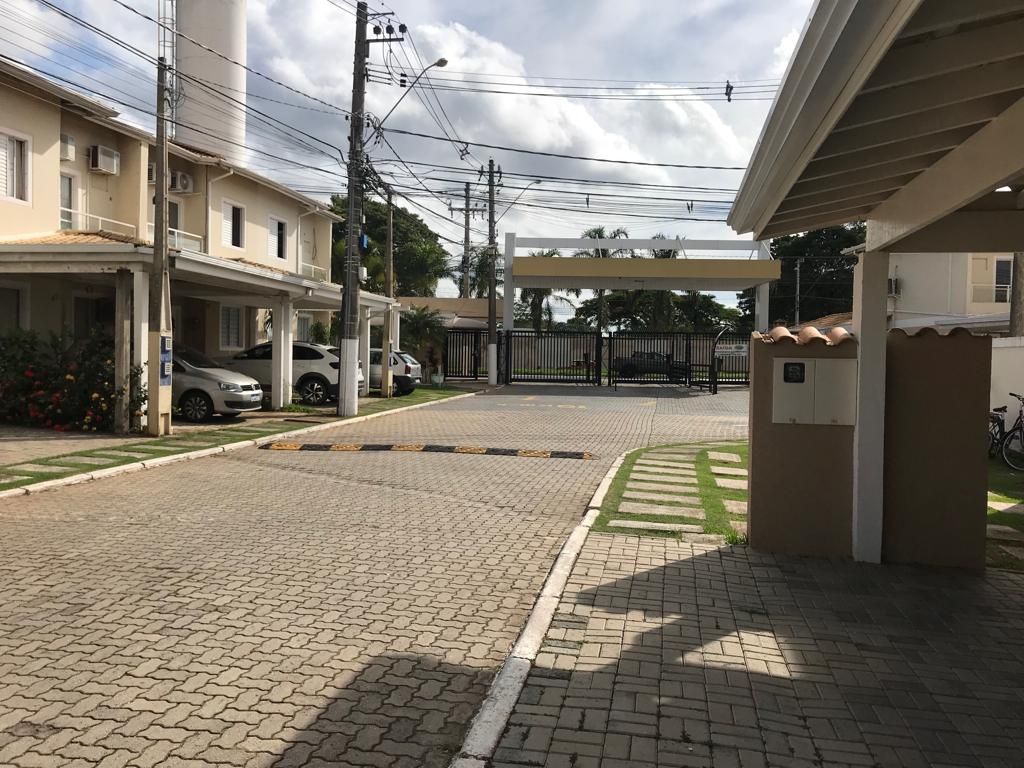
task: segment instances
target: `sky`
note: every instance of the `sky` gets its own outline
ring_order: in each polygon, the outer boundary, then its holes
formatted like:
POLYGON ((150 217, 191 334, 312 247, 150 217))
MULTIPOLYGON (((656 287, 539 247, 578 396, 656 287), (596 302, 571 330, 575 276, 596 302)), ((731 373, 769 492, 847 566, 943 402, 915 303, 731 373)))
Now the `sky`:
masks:
MULTIPOLYGON (((519 90, 542 91, 557 79, 577 93, 621 94, 612 81, 629 81, 626 93, 662 94, 665 86, 689 82, 688 100, 583 99, 419 89, 409 93, 387 120, 386 127, 439 136, 443 130, 422 102, 429 103, 446 131, 462 140, 562 154, 668 164, 746 166, 772 101, 768 100, 702 101, 695 94, 715 96, 726 79, 767 89, 782 76, 811 7, 811 0, 616 0, 520 0, 515 3, 480 0, 372 0, 369 10, 390 12, 379 23, 408 26, 404 45, 372 45, 371 68, 378 73, 367 85, 366 107, 375 116, 383 117, 407 89, 383 81, 386 68, 412 79, 422 63, 445 57, 447 67, 433 70, 437 85, 503 90, 506 86, 466 84, 466 79, 539 86, 519 90)), ((249 167, 318 196, 344 187, 337 149, 347 148, 348 123, 336 107, 348 110, 351 96, 354 20, 351 0, 247 0, 248 66, 305 94, 301 95, 249 73, 249 104, 302 134, 302 145, 284 129, 248 123, 249 167)), ((69 79, 85 89, 132 104, 128 118, 146 124, 153 101, 153 64, 31 0, 5 0, 0 8, 0 53, 69 79)), ((476 168, 492 157, 504 173, 496 207, 500 215, 535 175, 736 189, 743 171, 667 168, 552 158, 474 147, 465 158, 451 142, 385 133, 386 138, 404 161, 476 168)), ((684 217, 725 218, 722 211, 688 214, 683 202, 657 220, 636 216, 629 206, 610 212, 586 211, 585 193, 557 198, 576 211, 553 210, 553 188, 574 189, 573 184, 541 180, 500 221, 497 241, 502 244, 506 231, 525 236, 576 236, 592 226, 623 227, 634 237, 735 238, 725 222, 678 221, 684 217)), ((448 215, 447 204, 461 206, 461 182, 479 177, 437 169, 422 182, 440 198, 428 197, 382 142, 368 146, 374 164, 431 213, 401 201, 444 236, 462 243, 462 214, 448 215)), ((157 49, 157 26, 111 0, 51 0, 54 4, 152 56, 157 49)), ((157 16, 158 0, 122 0, 148 16, 157 16)), ((486 242, 486 219, 475 217, 472 242, 486 242)), ((626 189, 638 206, 650 204, 644 193, 626 189)), ((438 295, 455 295, 455 285, 445 280, 438 295)), ((462 247, 444 242, 456 263, 462 247)), ((422 177, 430 168, 409 164, 422 177)), ((732 192, 719 192, 716 199, 731 199, 732 192)), ((731 293, 719 297, 733 304, 731 293)))

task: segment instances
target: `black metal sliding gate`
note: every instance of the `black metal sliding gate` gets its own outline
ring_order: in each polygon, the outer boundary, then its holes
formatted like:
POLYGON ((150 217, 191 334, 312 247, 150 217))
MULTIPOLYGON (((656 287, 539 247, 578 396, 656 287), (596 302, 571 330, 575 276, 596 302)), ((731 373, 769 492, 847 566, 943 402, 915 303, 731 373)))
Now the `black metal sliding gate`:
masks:
POLYGON ((445 348, 444 372, 447 379, 478 379, 487 376, 487 331, 472 329, 448 329, 445 348))
POLYGON ((504 362, 507 382, 518 382, 589 383, 600 385, 603 371, 601 363, 604 338, 601 333, 585 331, 565 331, 537 332, 525 330, 505 331, 504 362))

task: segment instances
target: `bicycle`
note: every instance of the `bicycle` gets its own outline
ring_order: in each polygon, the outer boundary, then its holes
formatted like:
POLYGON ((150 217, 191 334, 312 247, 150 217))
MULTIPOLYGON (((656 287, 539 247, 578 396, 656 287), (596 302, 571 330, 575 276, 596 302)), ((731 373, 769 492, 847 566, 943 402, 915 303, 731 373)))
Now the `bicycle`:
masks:
POLYGON ((1011 468, 1017 471, 1024 471, 1024 396, 1014 393, 1009 394, 1018 400, 1020 405, 1019 413, 1012 427, 1006 433, 1001 444, 1001 452, 1004 462, 1011 468))
POLYGON ((1000 452, 1002 443, 1006 435, 1005 422, 1006 406, 1001 406, 991 410, 989 416, 988 445, 988 454, 989 458, 993 458, 1000 452))

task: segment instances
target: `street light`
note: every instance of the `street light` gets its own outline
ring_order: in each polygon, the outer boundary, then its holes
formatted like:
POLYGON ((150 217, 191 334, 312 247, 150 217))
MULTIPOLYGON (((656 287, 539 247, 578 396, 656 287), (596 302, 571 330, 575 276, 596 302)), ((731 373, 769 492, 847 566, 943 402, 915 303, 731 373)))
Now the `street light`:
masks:
POLYGON ((510 203, 498 218, 495 223, 496 224, 500 221, 519 200, 527 190, 531 188, 532 186, 542 184, 541 180, 534 180, 524 187, 517 197, 510 203))
POLYGON ((378 123, 373 134, 370 138, 370 142, 381 131, 384 123, 406 96, 423 76, 426 72, 435 67, 442 68, 446 66, 449 61, 442 57, 426 67, 421 71, 407 88, 385 116, 378 123))

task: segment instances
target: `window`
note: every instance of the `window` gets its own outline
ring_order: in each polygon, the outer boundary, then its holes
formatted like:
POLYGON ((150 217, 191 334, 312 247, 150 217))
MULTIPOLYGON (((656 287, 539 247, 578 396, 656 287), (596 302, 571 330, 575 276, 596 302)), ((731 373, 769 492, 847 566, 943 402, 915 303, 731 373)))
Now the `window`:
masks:
POLYGON ((222 202, 222 241, 224 245, 240 248, 244 248, 244 234, 245 212, 244 208, 228 202, 222 202))
POLYGON ((169 229, 176 230, 180 230, 180 205, 179 201, 169 200, 167 202, 168 210, 167 225, 169 229))
POLYGON ((242 308, 235 306, 221 306, 220 348, 225 349, 238 349, 243 346, 242 331, 242 308))
POLYGON ((21 306, 21 292, 15 288, 0 287, 0 335, 20 328, 21 306))
POLYGON ((28 201, 28 149, 27 140, 0 133, 0 196, 24 201, 28 201))
POLYGON ((74 178, 70 175, 61 173, 60 180, 60 229, 72 229, 74 225, 73 211, 74 207, 74 178))
POLYGON ((293 345, 293 360, 318 360, 323 359, 324 355, 318 350, 312 347, 301 345, 293 345))
POLYGON ((312 317, 309 315, 300 313, 297 317, 297 327, 296 336, 298 341, 309 341, 310 328, 312 324, 312 317))
POLYGON ((287 233, 286 222, 271 217, 268 222, 268 256, 272 258, 282 259, 286 259, 287 233))
POLYGON ((1012 259, 998 258, 995 263, 995 292, 994 301, 1004 303, 1009 301, 1009 297, 1010 287, 1012 283, 1012 267, 1013 263, 1012 259))

